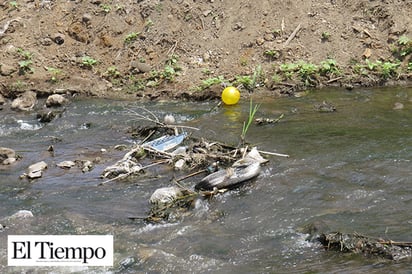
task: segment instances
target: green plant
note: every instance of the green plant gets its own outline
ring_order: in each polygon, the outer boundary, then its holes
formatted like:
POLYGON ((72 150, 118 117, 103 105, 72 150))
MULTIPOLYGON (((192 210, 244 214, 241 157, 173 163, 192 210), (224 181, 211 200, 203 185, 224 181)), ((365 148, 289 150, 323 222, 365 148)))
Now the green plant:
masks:
POLYGON ((208 68, 204 68, 203 70, 202 68, 202 73, 206 75, 208 75, 212 74, 212 71, 208 68))
POLYGON ((32 59, 33 55, 28 51, 21 49, 23 48, 19 48, 18 47, 17 52, 23 59, 23 60, 18 62, 19 68, 19 74, 22 75, 23 75, 28 72, 33 73, 34 71, 34 70, 31 66, 33 63, 31 59, 32 59))
POLYGON ((412 53, 412 40, 408 37, 404 35, 400 37, 399 37, 398 41, 399 49, 399 53, 401 57, 403 57, 411 53, 412 53))
POLYGON ((89 56, 86 56, 82 57, 82 66, 83 66, 90 69, 94 67, 93 66, 97 64, 97 60, 89 56))
POLYGON ((127 34, 124 40, 125 45, 126 44, 129 44, 135 41, 135 39, 136 41, 140 33, 138 32, 131 32, 133 33, 129 33, 128 36, 127 34))
POLYGON ((12 9, 17 9, 18 8, 18 4, 17 1, 10 1, 9 4, 12 9))
POLYGON ((301 77, 301 78, 305 83, 305 85, 309 86, 312 80, 313 82, 313 78, 312 77, 317 73, 318 69, 318 68, 315 64, 309 63, 307 63, 303 61, 302 61, 298 63, 299 68, 298 73, 301 77))
POLYGON ((33 55, 31 52, 21 49, 23 48, 18 48, 17 51, 20 55, 22 57, 26 60, 28 60, 32 59, 33 55))
POLYGON ((259 65, 255 68, 252 78, 252 84, 253 90, 259 83, 257 82, 259 82, 262 76, 262 69, 261 65, 259 65))
POLYGON ((284 63, 280 65, 280 71, 283 72, 283 73, 287 79, 291 79, 294 73, 298 68, 298 65, 293 63, 284 63))
POLYGON ((247 66, 248 64, 248 59, 245 57, 241 57, 239 61, 240 65, 243 66, 247 66))
POLYGON ((362 75, 366 75, 368 74, 367 70, 366 70, 364 65, 359 63, 357 63, 352 65, 352 69, 355 74, 362 75))
POLYGON ((28 72, 33 73, 34 71, 34 70, 31 66, 33 61, 29 60, 18 61, 19 67, 19 74, 22 75, 23 75, 28 72))
POLYGON ((392 76, 396 74, 397 69, 400 65, 400 63, 399 62, 395 63, 389 62, 385 62, 381 64, 380 69, 381 74, 384 79, 390 78, 392 76))
POLYGON ((118 78, 120 75, 121 74, 116 66, 111 66, 109 67, 108 67, 105 73, 106 76, 113 78, 118 78))
POLYGON ((377 61, 376 63, 371 62, 369 59, 365 59, 366 67, 367 68, 371 71, 377 70, 375 69, 379 66, 379 62, 381 61, 377 61))
POLYGON ((50 81, 54 83, 58 81, 58 75, 61 74, 61 70, 56 68, 50 67, 45 67, 47 71, 51 74, 50 81))
POLYGON ((101 4, 100 7, 103 11, 103 12, 107 14, 108 13, 111 11, 111 6, 107 4, 101 4))
POLYGON ((174 81, 175 77, 177 73, 175 69, 171 66, 170 65, 166 65, 162 73, 161 74, 163 79, 165 79, 169 81, 174 81))
POLYGON ((252 92, 256 87, 261 77, 262 71, 261 67, 260 65, 256 67, 252 76, 237 76, 236 75, 234 84, 237 85, 241 85, 249 91, 252 92))
POLYGON ((330 33, 325 31, 326 32, 322 32, 321 37, 322 41, 328 41, 330 39, 331 35, 330 33))
POLYGON ((247 123, 246 120, 243 124, 241 136, 241 141, 243 145, 245 142, 245 138, 250 126, 252 123, 254 119, 254 117, 257 111, 260 106, 259 104, 253 105, 252 99, 250 99, 249 112, 247 123))
POLYGON ((336 60, 330 58, 326 60, 321 62, 320 65, 319 71, 321 75, 339 75, 341 72, 338 67, 337 64, 336 60))
POLYGON ((407 69, 410 71, 412 71, 412 62, 409 62, 408 65, 407 69))
POLYGON ((214 77, 208 78, 202 81, 200 85, 194 88, 195 90, 199 91, 204 90, 211 87, 211 86, 221 84, 227 82, 223 76, 217 76, 219 77, 214 77))
POLYGON ((125 10, 125 6, 124 5, 116 4, 115 9, 115 11, 121 12, 119 11, 124 12, 125 10))
POLYGON ((155 24, 154 23, 150 18, 145 22, 144 29, 145 27, 145 31, 149 31, 150 27, 151 27, 155 24))
POLYGON ((172 66, 177 66, 178 60, 179 60, 179 56, 174 54, 171 55, 167 57, 169 58, 166 60, 166 64, 172 66))
POLYGON ((272 77, 272 79, 273 83, 277 83, 275 84, 282 82, 282 79, 280 75, 276 73, 274 73, 272 77))
POLYGON ((243 87, 249 90, 250 89, 252 89, 253 82, 252 77, 248 75, 242 76, 237 75, 236 77, 235 75, 235 80, 233 84, 236 86, 241 85, 243 85, 243 87))
POLYGON ((144 79, 134 79, 136 78, 132 75, 129 80, 131 81, 131 83, 128 87, 128 89, 127 89, 129 93, 133 93, 132 92, 136 93, 137 91, 144 90, 146 86, 146 83, 144 79))
POLYGON ((263 54, 271 60, 273 60, 279 57, 280 54, 279 51, 275 50, 265 50, 263 54))

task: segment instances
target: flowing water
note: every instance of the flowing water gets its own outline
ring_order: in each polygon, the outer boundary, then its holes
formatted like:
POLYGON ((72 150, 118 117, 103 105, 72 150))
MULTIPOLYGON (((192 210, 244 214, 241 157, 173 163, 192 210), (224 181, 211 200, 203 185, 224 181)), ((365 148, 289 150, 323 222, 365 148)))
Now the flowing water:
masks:
MULTIPOLYGON (((276 118, 283 113, 284 117, 279 123, 260 126, 252 125, 247 134, 247 141, 262 150, 290 154, 289 158, 265 155, 270 161, 255 180, 235 190, 219 195, 208 201, 199 201, 195 209, 176 222, 153 225, 139 220, 129 220, 128 216, 144 216, 149 210, 148 199, 155 189, 171 185, 172 177, 185 175, 163 167, 150 168, 145 176, 126 182, 111 182, 98 187, 103 169, 120 159, 127 152, 113 149, 117 145, 123 144, 130 147, 135 141, 126 130, 142 123, 132 112, 144 113, 142 106, 160 118, 171 112, 179 124, 199 128, 195 135, 236 145, 249 109, 247 99, 234 106, 225 106, 210 112, 217 102, 195 103, 146 103, 93 99, 73 100, 60 117, 47 124, 38 123, 35 113, 21 113, 10 111, 6 106, 0 113, 0 146, 12 148, 23 157, 17 163, 0 169, 0 223, 8 227, 0 233, 0 271, 14 273, 23 271, 63 273, 69 272, 172 273, 360 273, 412 272, 410 261, 393 262, 324 251, 318 244, 306 242, 306 235, 299 232, 299 228, 314 221, 323 221, 331 231, 354 232, 401 241, 412 241, 412 215, 412 173, 412 88, 387 88, 380 89, 312 91, 300 98, 254 98, 254 103, 261 104, 257 116, 276 118), (115 252, 113 268, 7 268, 7 234, 113 234, 115 252), (31 164, 42 160, 49 165, 42 178, 31 181, 19 178, 31 164), (89 172, 83 172, 77 167, 67 170, 56 167, 56 163, 66 160, 87 160, 95 161, 95 168, 89 172), (313 107, 325 100, 334 104, 338 111, 330 113, 320 113, 313 107), (33 219, 11 220, 7 217, 20 210, 31 210, 34 215, 33 219), (398 102, 404 105, 403 109, 395 110, 394 105, 398 102), (55 153, 47 151, 52 144, 55 153)), ((193 187, 198 177, 182 182, 187 187, 193 187)))

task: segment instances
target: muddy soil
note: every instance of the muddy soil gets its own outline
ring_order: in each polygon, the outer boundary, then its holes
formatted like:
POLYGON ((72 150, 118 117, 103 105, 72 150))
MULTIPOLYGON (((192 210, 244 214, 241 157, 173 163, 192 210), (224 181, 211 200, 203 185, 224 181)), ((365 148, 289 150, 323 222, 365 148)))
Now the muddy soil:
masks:
POLYGON ((0 3, 0 92, 4 97, 12 99, 24 90, 34 90, 41 96, 53 93, 72 94, 76 93, 104 97, 197 99, 201 100, 219 97, 223 85, 231 83, 238 85, 243 94, 263 92, 272 95, 290 94, 298 90, 332 85, 350 88, 357 86, 411 84, 410 57, 412 16, 412 2, 408 0, 356 1, 331 0, 327 1, 304 0, 296 1, 285 1, 163 0, 113 1, 86 0, 62 1, 28 0, 4 1, 0 3), (294 71, 295 76, 285 75, 282 64, 304 62, 320 67, 325 65, 325 60, 333 60, 336 64, 321 72, 320 68, 306 79, 301 71, 294 71), (366 62, 397 63, 396 71, 374 71, 366 62), (404 52, 401 55, 399 40, 402 36, 404 52))

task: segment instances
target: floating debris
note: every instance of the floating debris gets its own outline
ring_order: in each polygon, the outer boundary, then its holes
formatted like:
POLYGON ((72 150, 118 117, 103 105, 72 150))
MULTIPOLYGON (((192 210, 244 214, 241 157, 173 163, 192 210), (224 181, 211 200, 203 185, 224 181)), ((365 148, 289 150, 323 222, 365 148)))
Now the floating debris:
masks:
POLYGON ((166 187, 158 189, 153 193, 150 199, 152 206, 148 215, 145 220, 149 222, 172 221, 182 216, 182 214, 188 211, 188 209, 193 208, 195 200, 199 197, 199 194, 190 190, 175 186, 171 187, 166 187))
POLYGON ((325 113, 329 112, 333 112, 337 111, 336 107, 332 103, 325 101, 322 102, 322 103, 314 105, 314 109, 319 112, 325 112, 325 113))
POLYGON ((163 136, 156 139, 152 141, 144 143, 141 147, 149 147, 158 151, 159 151, 163 152, 171 149, 174 148, 183 142, 187 135, 185 132, 182 133, 176 136, 163 136))
POLYGON ((284 116, 284 114, 281 114, 278 118, 272 119, 274 118, 268 118, 260 117, 255 119, 255 123, 258 125, 271 124, 278 123, 284 116))
POLYGON ((322 244, 326 250, 331 250, 335 251, 362 254, 369 256, 375 256, 397 261, 412 257, 412 242, 398 242, 365 236, 357 233, 350 234, 346 234, 338 232, 332 232, 334 233, 321 234, 318 239, 322 244))
POLYGON ((241 183, 251 179, 259 175, 260 171, 260 163, 258 162, 248 164, 235 166, 236 167, 230 167, 226 169, 215 172, 203 178, 195 187, 196 190, 213 190, 214 188, 221 189, 229 189, 233 188, 237 186, 241 183))

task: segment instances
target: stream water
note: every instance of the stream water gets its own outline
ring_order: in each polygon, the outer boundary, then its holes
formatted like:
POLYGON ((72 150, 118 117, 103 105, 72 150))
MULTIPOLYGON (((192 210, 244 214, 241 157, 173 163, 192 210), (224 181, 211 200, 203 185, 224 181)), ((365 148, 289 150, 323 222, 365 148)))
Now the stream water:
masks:
MULTIPOLYGON (((242 126, 249 112, 249 103, 246 99, 234 106, 225 106, 210 112, 217 102, 193 103, 147 103, 92 99, 72 100, 60 117, 47 124, 39 124, 35 112, 23 113, 11 111, 6 106, 0 113, 0 146, 13 148, 23 158, 11 166, 0 167, 0 223, 8 227, 0 233, 0 272, 63 273, 69 272, 92 273, 110 272, 127 273, 354 273, 411 273, 410 261, 395 262, 325 251, 318 245, 305 241, 306 235, 299 232, 299 228, 314 221, 321 221, 328 225, 331 231, 353 232, 400 241, 411 241, 412 217, 410 213, 412 206, 412 88, 385 88, 379 89, 313 91, 299 98, 254 98, 254 103, 261 104, 256 117, 278 118, 283 112, 284 116, 279 123, 260 126, 252 125, 245 138, 261 150, 290 154, 289 158, 265 155, 270 161, 255 180, 239 188, 199 203, 195 209, 177 222, 158 224, 148 224, 140 220, 128 220, 129 216, 145 216, 149 209, 148 199, 156 188, 172 185, 171 178, 184 175, 162 167, 151 168, 143 178, 125 182, 112 182, 98 187, 103 169, 123 157, 126 151, 114 150, 114 146, 122 144, 129 146, 136 142, 127 131, 142 122, 132 112, 144 113, 142 106, 160 117, 172 112, 179 124, 200 128, 192 134, 237 145, 242 126), (7 234, 114 234, 114 266, 110 268, 7 268, 7 234), (28 166, 42 159, 49 165, 42 178, 30 181, 18 177, 26 171, 28 166), (67 170, 56 167, 56 163, 66 160, 86 160, 94 160, 96 166, 89 172, 83 172, 77 167, 67 170), (330 113, 319 113, 313 106, 325 100, 334 104, 338 111, 330 113), (31 210, 34 218, 10 221, 7 217, 19 210, 31 210), (395 110, 393 105, 398 102, 404 105, 403 109, 395 110), (51 144, 54 148, 53 154, 47 150, 51 144)), ((191 178, 182 183, 191 188, 199 178, 191 178)))

